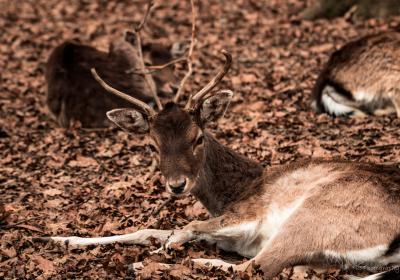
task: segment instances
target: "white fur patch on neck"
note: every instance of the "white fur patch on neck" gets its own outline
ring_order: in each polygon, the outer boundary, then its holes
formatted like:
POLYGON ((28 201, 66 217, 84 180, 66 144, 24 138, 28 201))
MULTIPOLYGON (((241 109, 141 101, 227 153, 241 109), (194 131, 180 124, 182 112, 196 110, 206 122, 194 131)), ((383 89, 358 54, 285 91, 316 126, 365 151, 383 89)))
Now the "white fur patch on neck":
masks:
POLYGON ((330 86, 326 86, 323 90, 321 98, 321 101, 326 111, 331 115, 339 116, 342 115, 352 113, 355 109, 337 102, 329 96, 331 94, 336 95, 334 94, 338 94, 334 88, 330 86))

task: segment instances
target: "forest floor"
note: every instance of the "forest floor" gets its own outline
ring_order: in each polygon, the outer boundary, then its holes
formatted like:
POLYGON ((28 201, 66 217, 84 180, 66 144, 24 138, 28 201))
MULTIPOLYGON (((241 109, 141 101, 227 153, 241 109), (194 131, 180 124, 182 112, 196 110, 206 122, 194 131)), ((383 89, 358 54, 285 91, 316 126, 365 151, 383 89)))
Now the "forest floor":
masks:
MULTIPOLYGON (((32 237, 53 235, 106 236, 131 232, 145 228, 173 229, 198 219, 207 219, 207 214, 191 196, 168 203, 157 215, 151 213, 168 198, 159 171, 151 174, 152 152, 144 138, 129 135, 117 129, 89 132, 76 127, 68 130, 60 128, 49 118, 45 104, 44 65, 51 50, 64 40, 75 37, 105 50, 109 42, 121 36, 124 29, 131 28, 142 18, 145 1, 58 1, 54 0, 16 1, 0 0, 0 78, 0 279, 133 279, 136 275, 125 268, 127 264, 144 260, 147 265, 140 278, 209 279, 263 278, 258 271, 236 274, 194 267, 189 263, 192 257, 219 258, 241 262, 242 258, 202 244, 190 244, 161 255, 149 255, 159 244, 148 247, 118 244, 77 248, 33 242, 32 237), (176 263, 171 270, 161 269, 159 262, 176 263)), ((266 167, 312 157, 335 158, 382 163, 398 162, 400 155, 400 120, 394 116, 362 119, 333 118, 312 113, 310 93, 318 73, 331 52, 350 40, 363 35, 388 30, 400 30, 400 18, 356 22, 343 18, 333 20, 299 21, 296 16, 306 5, 305 1, 295 0, 246 1, 211 1, 202 1, 198 9, 198 46, 194 55, 194 72, 186 87, 186 93, 198 89, 208 81, 222 62, 219 51, 224 48, 233 53, 234 65, 220 87, 231 88, 235 93, 234 100, 224 119, 211 129, 219 140, 241 153, 263 163, 266 167)), ((190 1, 157 1, 145 32, 145 40, 157 39, 166 43, 184 41, 190 38, 190 1)), ((341 272, 337 269, 303 272, 299 269, 288 268, 281 275, 281 279, 340 279, 341 272)), ((175 74, 182 78, 186 69, 178 67, 175 74)))

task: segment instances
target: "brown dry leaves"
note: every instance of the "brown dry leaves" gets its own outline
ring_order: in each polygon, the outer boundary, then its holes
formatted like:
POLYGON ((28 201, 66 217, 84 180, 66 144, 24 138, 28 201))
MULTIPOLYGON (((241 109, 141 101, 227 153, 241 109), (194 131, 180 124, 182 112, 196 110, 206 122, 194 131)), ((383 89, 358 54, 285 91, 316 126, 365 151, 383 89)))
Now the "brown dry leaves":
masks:
MULTIPOLYGON (((106 49, 109 42, 120 36, 125 28, 132 27, 141 17, 145 5, 140 1, 40 1, 0 1, 0 28, 3 32, 0 38, 0 67, 2 71, 0 108, 0 278, 43 279, 128 279, 135 276, 125 268, 128 264, 146 260, 145 277, 163 279, 230 279, 234 278, 261 279, 262 275, 256 271, 237 275, 190 266, 190 258, 220 258, 239 263, 243 258, 199 244, 189 244, 163 255, 150 256, 149 251, 156 249, 160 244, 155 244, 149 248, 129 245, 113 245, 82 248, 69 248, 54 244, 33 243, 30 237, 46 235, 74 235, 85 236, 121 234, 152 226, 163 229, 180 227, 195 219, 208 219, 204 209, 191 198, 181 199, 169 204, 157 215, 151 214, 167 197, 158 172, 150 176, 152 154, 142 137, 132 136, 115 129, 93 132, 84 131, 77 127, 69 131, 57 127, 47 114, 45 103, 44 64, 51 49, 63 40, 78 37, 87 43, 106 49), (174 264, 171 269, 159 268, 162 262, 174 264)), ((233 67, 221 86, 233 89, 236 94, 231 108, 218 126, 210 127, 219 140, 244 154, 262 162, 267 166, 309 157, 340 158, 378 162, 397 162, 400 155, 400 122, 395 117, 369 118, 361 120, 333 119, 324 115, 317 115, 310 111, 310 92, 318 72, 330 53, 351 39, 364 34, 391 29, 399 29, 400 19, 354 23, 341 19, 311 22, 297 20, 295 15, 304 8, 304 1, 294 0, 249 1, 245 0, 223 2, 214 0, 198 1, 198 47, 194 55, 194 73, 187 85, 190 90, 197 90, 205 83, 221 64, 219 52, 223 47, 233 53, 234 61, 233 67)), ((158 1, 144 35, 145 40, 152 38, 165 43, 181 42, 190 37, 190 1, 158 1)), ((336 270, 327 273, 306 272, 308 279, 329 279, 338 275, 336 270)), ((284 279, 300 277, 301 272, 288 269, 280 275, 284 279)), ((179 78, 186 72, 183 65, 177 65, 176 73, 179 78)))

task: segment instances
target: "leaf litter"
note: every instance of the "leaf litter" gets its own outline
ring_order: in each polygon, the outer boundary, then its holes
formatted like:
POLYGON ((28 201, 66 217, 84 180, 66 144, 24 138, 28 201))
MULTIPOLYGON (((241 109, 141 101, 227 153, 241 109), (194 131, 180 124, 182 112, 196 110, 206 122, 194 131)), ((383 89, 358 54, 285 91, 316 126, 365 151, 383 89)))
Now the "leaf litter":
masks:
MULTIPOLYGON (((49 117, 45 104, 44 64, 52 48, 64 40, 77 37, 83 41, 101 49, 107 49, 108 43, 121 36, 124 29, 131 28, 140 20, 145 7, 144 1, 1 1, 0 26, 3 31, 0 41, 1 92, 0 105, 0 279, 132 279, 140 277, 126 267, 130 264, 144 260, 146 265, 140 279, 262 279, 262 273, 255 268, 237 274, 193 266, 189 258, 219 258, 240 263, 244 258, 203 244, 189 243, 161 255, 149 255, 161 245, 154 242, 150 247, 119 244, 74 248, 57 244, 32 242, 32 237, 48 235, 105 236, 127 233, 146 228, 174 229, 195 220, 206 220, 209 214, 191 197, 171 201, 155 215, 151 214, 168 198, 158 170, 153 173, 152 153, 143 137, 128 135, 114 128, 97 131, 86 131, 77 126, 69 130, 59 128, 49 117), (175 264, 168 270, 159 263, 175 264)), ((194 71, 186 86, 186 92, 196 90, 206 83, 220 64, 218 52, 225 47, 234 57, 233 67, 221 86, 233 89, 235 93, 234 101, 224 120, 210 128, 219 140, 245 155, 262 162, 266 167, 312 157, 335 158, 382 163, 397 163, 400 155, 400 121, 394 116, 359 119, 336 119, 313 113, 310 108, 310 92, 320 69, 331 53, 348 41, 362 35, 400 28, 400 18, 354 22, 341 18, 332 20, 300 21, 296 15, 311 1, 290 0, 252 1, 229 1, 229 5, 216 0, 198 1, 198 46, 194 53, 194 71)), ((144 35, 144 40, 154 40, 168 44, 185 41, 190 37, 190 1, 171 0, 167 2, 157 1, 144 35)), ((338 279, 343 272, 336 269, 317 271, 287 268, 281 274, 279 279, 338 279)), ((186 73, 186 68, 177 64, 175 74, 181 78, 186 73)))

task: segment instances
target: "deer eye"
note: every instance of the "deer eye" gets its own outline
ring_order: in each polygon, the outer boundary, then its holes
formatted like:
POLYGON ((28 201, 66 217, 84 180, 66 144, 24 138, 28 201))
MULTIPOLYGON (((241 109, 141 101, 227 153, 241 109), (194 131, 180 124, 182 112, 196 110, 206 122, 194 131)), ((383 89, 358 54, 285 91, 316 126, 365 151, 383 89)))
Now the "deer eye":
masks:
POLYGON ((154 144, 150 144, 149 146, 151 151, 153 152, 157 152, 158 154, 158 149, 154 144))
POLYGON ((198 137, 195 143, 195 147, 196 147, 203 144, 204 142, 204 136, 202 135, 198 137))

